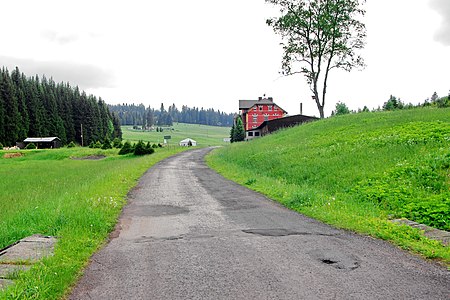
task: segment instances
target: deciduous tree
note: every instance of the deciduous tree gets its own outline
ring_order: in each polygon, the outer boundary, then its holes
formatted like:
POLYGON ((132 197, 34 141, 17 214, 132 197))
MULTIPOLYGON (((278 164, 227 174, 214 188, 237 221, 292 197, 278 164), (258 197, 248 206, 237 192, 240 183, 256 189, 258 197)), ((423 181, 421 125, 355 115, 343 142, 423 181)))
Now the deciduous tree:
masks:
POLYGON ((337 102, 335 106, 335 109, 332 114, 335 115, 342 115, 349 114, 350 112, 350 111, 346 104, 342 102, 337 102))
POLYGON ((266 0, 266 2, 274 4, 280 7, 281 16, 267 20, 267 24, 272 27, 274 31, 282 37, 282 44, 284 52, 282 60, 282 75, 304 74, 313 94, 313 98, 318 108, 321 118, 324 118, 324 109, 330 70, 335 69, 351 70, 355 67, 364 67, 364 61, 357 51, 363 47, 366 34, 365 26, 360 19, 366 13, 361 4, 365 0, 266 0))

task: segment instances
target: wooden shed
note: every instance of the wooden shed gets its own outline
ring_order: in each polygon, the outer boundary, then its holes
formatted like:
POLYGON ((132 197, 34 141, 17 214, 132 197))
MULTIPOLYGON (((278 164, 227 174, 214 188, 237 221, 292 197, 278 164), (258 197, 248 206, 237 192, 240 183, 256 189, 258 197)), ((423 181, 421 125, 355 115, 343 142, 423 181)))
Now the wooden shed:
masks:
POLYGON ((38 149, 43 149, 60 148, 62 145, 61 140, 57 137, 41 137, 37 138, 27 138, 22 142, 25 146, 25 148, 28 144, 32 143, 36 145, 38 149))

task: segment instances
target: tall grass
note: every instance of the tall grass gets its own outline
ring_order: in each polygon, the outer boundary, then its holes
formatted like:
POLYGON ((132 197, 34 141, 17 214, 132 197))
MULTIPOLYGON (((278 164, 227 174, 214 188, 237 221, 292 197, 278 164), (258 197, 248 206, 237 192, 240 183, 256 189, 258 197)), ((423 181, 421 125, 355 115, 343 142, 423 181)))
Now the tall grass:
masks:
POLYGON ((0 249, 26 236, 37 233, 59 237, 54 256, 46 258, 32 267, 29 271, 18 274, 15 285, 0 293, 0 299, 56 299, 61 297, 80 274, 81 269, 95 250, 103 244, 108 234, 114 227, 119 214, 126 200, 126 194, 137 182, 139 178, 150 166, 164 158, 183 150, 181 147, 172 149, 158 149, 156 153, 142 157, 117 155, 118 150, 104 150, 75 148, 65 149, 20 151, 25 155, 19 158, 3 158, 4 152, 0 151, 0 225, 0 249), (108 155, 104 160, 75 160, 70 157, 81 157, 94 154, 108 155))
POLYGON ((208 158, 208 164, 227 177, 276 199, 288 207, 336 226, 353 230, 390 240, 404 248, 411 249, 429 257, 438 257, 450 263, 450 251, 438 242, 427 239, 415 229, 390 223, 389 218, 405 217, 446 230, 450 229, 450 109, 415 109, 402 111, 357 114, 331 118, 280 131, 269 136, 249 142, 236 144, 214 151, 208 158))

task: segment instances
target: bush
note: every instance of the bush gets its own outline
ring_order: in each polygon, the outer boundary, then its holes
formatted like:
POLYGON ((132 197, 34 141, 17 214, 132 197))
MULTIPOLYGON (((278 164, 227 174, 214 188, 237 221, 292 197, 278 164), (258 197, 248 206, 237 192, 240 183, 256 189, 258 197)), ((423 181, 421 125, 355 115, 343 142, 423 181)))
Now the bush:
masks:
POLYGON ((121 155, 123 155, 128 154, 133 152, 134 150, 130 142, 128 141, 126 141, 123 145, 121 149, 118 154, 121 155))
POLYGON ((76 145, 72 140, 68 145, 67 147, 70 148, 76 147, 76 145))
POLYGON ((335 116, 349 114, 350 112, 350 111, 346 104, 342 102, 337 102, 335 106, 335 109, 332 113, 332 115, 337 115, 335 116))
POLYGON ((438 108, 441 108, 450 107, 450 97, 444 97, 442 98, 441 98, 437 100, 436 99, 436 104, 438 108))
POLYGON ((145 154, 153 154, 155 151, 151 144, 150 143, 149 141, 148 143, 147 143, 145 148, 147 153, 145 154))
POLYGON ((90 148, 94 148, 94 143, 92 140, 88 147, 90 148))
POLYGON ((101 148, 102 146, 102 145, 98 140, 93 146, 93 148, 101 148))
POLYGON ((2 143, 0 143, 0 148, 3 149, 3 147, 4 147, 2 143))
POLYGON ((142 155, 146 154, 145 146, 143 142, 140 140, 135 146, 134 151, 134 155, 142 155))
POLYGON ((152 148, 158 148, 158 145, 154 144, 153 143, 152 148))
POLYGON ((158 143, 158 147, 161 148, 163 147, 161 143, 158 143))
POLYGON ((105 150, 108 149, 112 149, 112 146, 109 138, 107 137, 106 137, 102 146, 101 149, 105 150))
POLYGON ((121 139, 117 138, 116 137, 113 141, 113 147, 116 148, 120 148, 122 147, 122 143, 121 139))
POLYGON ((145 155, 154 153, 155 149, 151 148, 150 143, 148 143, 145 145, 143 141, 139 141, 135 146, 134 151, 134 155, 145 155))
POLYGON ((34 143, 30 143, 24 148, 27 149, 36 149, 37 148, 35 144, 34 143))

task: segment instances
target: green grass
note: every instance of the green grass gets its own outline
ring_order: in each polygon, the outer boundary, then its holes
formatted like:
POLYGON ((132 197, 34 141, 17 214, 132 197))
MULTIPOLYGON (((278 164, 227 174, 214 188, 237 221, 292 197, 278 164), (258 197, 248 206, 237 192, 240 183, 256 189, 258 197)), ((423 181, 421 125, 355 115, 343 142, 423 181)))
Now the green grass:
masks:
POLYGON ((132 126, 122 126, 123 138, 125 140, 129 140, 133 142, 140 140, 153 143, 164 143, 164 136, 170 135, 169 145, 177 145, 182 139, 190 138, 197 141, 197 146, 203 147, 206 146, 215 146, 228 144, 222 141, 225 138, 229 138, 231 128, 227 127, 223 127, 203 125, 179 123, 174 123, 172 131, 168 127, 164 127, 164 132, 134 130, 132 126))
POLYGON ((393 224, 388 220, 392 218, 406 218, 446 230, 450 229, 450 109, 418 109, 392 112, 364 113, 331 118, 280 131, 269 136, 248 142, 235 144, 215 150, 207 159, 209 165, 230 179, 269 196, 290 208, 333 225, 391 241, 403 248, 411 250, 429 258, 437 258, 450 264, 450 250, 439 242, 426 239, 419 230, 393 224))
POLYGON ((0 293, 0 299, 60 299, 75 281, 89 258, 104 242, 114 226, 126 199, 126 195, 145 171, 155 163, 184 149, 180 147, 158 149, 153 155, 139 157, 131 155, 117 156, 118 150, 106 150, 83 148, 20 151, 25 156, 17 158, 3 158, 4 153, 13 151, 0 151, 0 249, 24 237, 37 233, 59 237, 54 256, 46 258, 36 264, 29 271, 14 274, 17 283, 0 293), (69 157, 81 157, 95 154, 108 155, 104 160, 74 160, 69 157))

